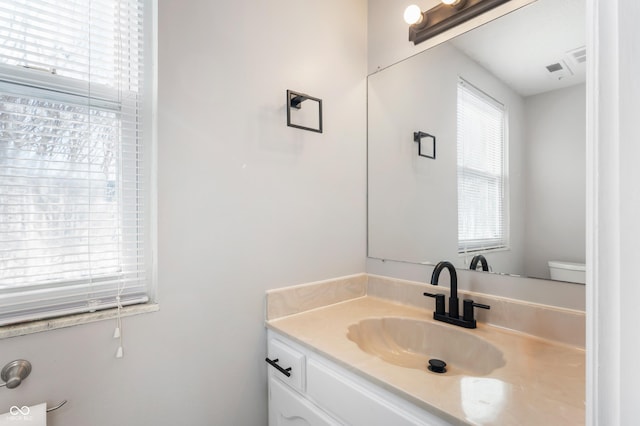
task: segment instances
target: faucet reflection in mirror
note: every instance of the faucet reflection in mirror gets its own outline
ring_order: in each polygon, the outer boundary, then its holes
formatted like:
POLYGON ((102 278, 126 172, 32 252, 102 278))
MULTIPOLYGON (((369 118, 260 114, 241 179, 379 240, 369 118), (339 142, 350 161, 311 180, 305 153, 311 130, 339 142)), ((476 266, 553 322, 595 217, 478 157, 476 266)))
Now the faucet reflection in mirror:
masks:
POLYGON ((479 254, 474 256, 470 264, 470 270, 477 270, 478 264, 479 262, 481 265, 481 270, 489 272, 489 268, 488 263, 486 259, 483 255, 479 254))
POLYGON ((463 299, 463 315, 460 319, 457 285, 457 275, 454 265, 447 261, 441 261, 435 267, 432 274, 431 281, 431 285, 438 285, 439 277, 443 269, 448 269, 450 276, 450 284, 449 313, 445 312, 444 294, 423 293, 424 296, 432 297, 436 299, 436 308, 434 312, 434 319, 440 321, 466 328, 476 328, 476 321, 474 318, 474 307, 486 309, 490 309, 489 305, 476 303, 470 299, 463 299))
POLYGON ((410 23, 409 32, 409 41, 412 41, 416 45, 454 27, 511 0, 442 0, 442 3, 424 12, 416 5, 412 5, 407 8, 404 13, 405 22, 410 23))

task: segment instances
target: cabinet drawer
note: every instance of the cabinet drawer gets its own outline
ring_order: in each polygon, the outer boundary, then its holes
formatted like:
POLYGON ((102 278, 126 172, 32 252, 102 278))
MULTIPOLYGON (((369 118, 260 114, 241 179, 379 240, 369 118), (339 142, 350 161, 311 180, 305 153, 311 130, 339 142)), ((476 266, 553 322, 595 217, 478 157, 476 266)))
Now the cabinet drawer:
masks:
POLYGON ((300 352, 283 342, 275 338, 269 338, 268 343, 267 358, 289 373, 289 377, 273 365, 268 365, 269 373, 269 377, 276 377, 301 392, 305 391, 305 356, 300 352))
POLYGON ((354 425, 381 426, 403 426, 448 425, 450 424, 431 414, 423 412, 418 415, 406 407, 410 404, 404 401, 404 405, 392 395, 384 395, 374 392, 363 385, 346 378, 341 374, 310 358, 307 367, 307 396, 324 409, 347 424, 354 425))

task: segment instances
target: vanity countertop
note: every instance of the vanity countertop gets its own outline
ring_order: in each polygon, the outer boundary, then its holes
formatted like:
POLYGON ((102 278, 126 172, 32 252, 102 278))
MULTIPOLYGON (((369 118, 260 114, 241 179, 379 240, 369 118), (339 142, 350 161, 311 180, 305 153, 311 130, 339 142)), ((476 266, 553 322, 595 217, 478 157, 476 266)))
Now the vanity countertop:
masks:
POLYGON ((287 336, 294 341, 413 403, 454 423, 466 424, 529 425, 560 424, 564 425, 585 424, 585 350, 480 323, 476 329, 464 331, 485 339, 503 352, 505 365, 484 376, 470 376, 463 374, 439 374, 393 365, 363 351, 347 337, 348 326, 368 317, 399 317, 433 321, 431 311, 399 304, 371 296, 365 296, 267 321, 267 327, 287 336))

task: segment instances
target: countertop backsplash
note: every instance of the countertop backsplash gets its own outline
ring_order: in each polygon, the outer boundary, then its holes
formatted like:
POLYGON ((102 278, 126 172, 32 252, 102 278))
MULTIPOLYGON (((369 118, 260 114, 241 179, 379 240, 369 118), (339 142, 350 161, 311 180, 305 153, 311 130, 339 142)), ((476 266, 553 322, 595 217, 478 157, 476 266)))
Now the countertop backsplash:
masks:
MULTIPOLYGON (((434 307, 434 300, 423 296, 424 291, 442 293, 448 297, 450 288, 442 286, 433 286, 429 284, 363 273, 342 277, 276 289, 267 292, 266 303, 266 321, 295 314, 364 296, 380 298, 400 304, 412 306, 432 312, 434 307)), ((490 305, 491 310, 476 310, 476 319, 480 322, 579 348, 585 348, 585 312, 526 302, 518 300, 460 290, 458 295, 459 299, 469 298, 479 303, 490 305)))

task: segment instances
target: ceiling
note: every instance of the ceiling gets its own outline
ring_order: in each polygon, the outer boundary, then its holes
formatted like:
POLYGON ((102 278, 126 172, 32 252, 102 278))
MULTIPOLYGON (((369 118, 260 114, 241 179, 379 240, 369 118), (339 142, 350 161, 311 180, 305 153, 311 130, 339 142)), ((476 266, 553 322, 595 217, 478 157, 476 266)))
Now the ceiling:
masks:
POLYGON ((503 81, 522 96, 529 96, 585 82, 586 67, 585 63, 576 62, 568 52, 585 48, 585 0, 538 0, 538 1, 455 38, 452 42, 455 46, 503 81), (559 63, 562 69, 552 72, 548 71, 547 66, 559 63))

